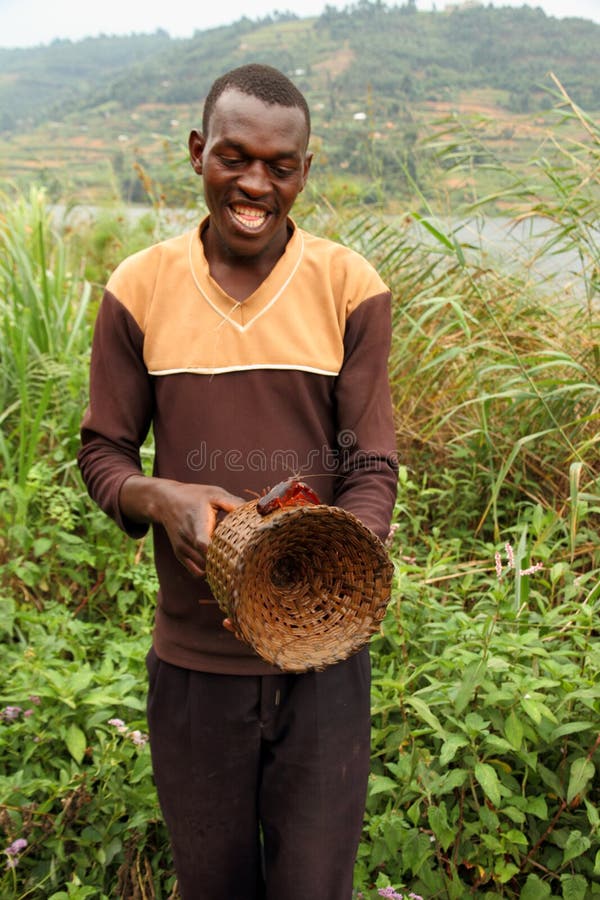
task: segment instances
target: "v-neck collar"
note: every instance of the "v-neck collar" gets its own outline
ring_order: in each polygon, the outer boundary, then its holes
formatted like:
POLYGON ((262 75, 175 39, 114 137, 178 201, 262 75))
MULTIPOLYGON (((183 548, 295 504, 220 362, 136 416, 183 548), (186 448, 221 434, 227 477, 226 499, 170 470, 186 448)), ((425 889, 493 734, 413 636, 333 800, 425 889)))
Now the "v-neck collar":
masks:
POLYGON ((190 233, 189 254, 189 264, 191 276, 198 291, 199 300, 208 304, 218 316, 241 332, 246 331, 278 301, 293 278, 301 262, 304 246, 302 233, 291 219, 287 219, 292 232, 283 254, 269 274, 253 293, 242 302, 237 301, 224 291, 211 276, 201 237, 202 232, 208 221, 207 216, 195 230, 190 233))

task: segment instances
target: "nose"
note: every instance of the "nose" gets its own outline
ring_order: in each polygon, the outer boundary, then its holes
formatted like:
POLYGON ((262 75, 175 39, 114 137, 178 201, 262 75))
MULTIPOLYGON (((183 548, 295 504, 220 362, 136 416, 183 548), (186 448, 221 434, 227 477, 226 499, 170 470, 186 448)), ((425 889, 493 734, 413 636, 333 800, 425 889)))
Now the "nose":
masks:
POLYGON ((246 165, 237 182, 239 188, 249 196, 258 197, 268 192, 270 185, 270 179, 267 165, 260 160, 253 160, 246 165))

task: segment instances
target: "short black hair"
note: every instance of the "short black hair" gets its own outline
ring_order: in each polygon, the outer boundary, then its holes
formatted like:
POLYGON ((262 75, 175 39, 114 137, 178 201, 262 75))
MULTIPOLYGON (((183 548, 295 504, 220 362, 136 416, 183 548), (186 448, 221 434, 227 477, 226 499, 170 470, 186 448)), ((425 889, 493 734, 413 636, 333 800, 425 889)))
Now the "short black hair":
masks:
POLYGON ((299 108, 305 116, 308 137, 311 129, 310 113, 306 99, 290 79, 277 69, 271 66, 255 63, 251 63, 231 70, 215 80, 206 98, 203 109, 202 128, 204 136, 208 134, 210 120, 217 100, 227 89, 236 89, 241 92, 257 98, 268 105, 276 105, 299 108))

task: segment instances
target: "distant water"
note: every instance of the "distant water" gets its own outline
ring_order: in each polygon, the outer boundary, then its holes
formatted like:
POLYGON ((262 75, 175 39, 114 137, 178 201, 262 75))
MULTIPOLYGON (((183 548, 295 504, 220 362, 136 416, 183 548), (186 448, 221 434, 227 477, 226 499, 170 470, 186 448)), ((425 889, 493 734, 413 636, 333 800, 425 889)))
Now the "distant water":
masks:
MULTIPOLYGON (((495 217, 483 217, 444 226, 432 221, 436 228, 449 237, 454 236, 463 249, 466 257, 472 252, 480 262, 508 273, 519 274, 542 291, 556 294, 557 288, 575 300, 585 300, 586 293, 584 277, 592 278, 594 267, 596 272, 595 281, 600 283, 600 229, 592 229, 589 233, 589 245, 594 249, 583 258, 566 239, 552 242, 557 233, 556 226, 540 216, 520 220, 499 216, 495 217)), ((437 239, 418 223, 413 224, 421 239, 435 245, 437 239)), ((600 293, 595 296, 594 305, 600 304, 600 293)))
MULTIPOLYGON (((541 217, 534 217, 518 220, 500 216, 483 216, 461 222, 447 223, 431 220, 432 224, 447 237, 455 237, 468 258, 472 253, 480 264, 487 265, 509 273, 518 274, 542 292, 556 295, 557 290, 564 292, 564 296, 580 302, 585 301, 586 293, 584 276, 591 280, 594 261, 590 252, 584 261, 569 243, 561 242, 550 248, 549 243, 556 232, 554 224, 541 217)), ((162 209, 160 213, 161 236, 168 236, 191 226, 206 213, 201 209, 162 209)), ((53 209, 58 220, 74 225, 79 222, 92 220, 103 213, 102 207, 82 205, 69 208, 56 204, 53 209)), ((599 286, 593 303, 600 308, 600 227, 589 232, 590 245, 595 249, 596 282, 599 286)), ((421 225, 413 220, 411 226, 420 241, 431 243, 432 247, 436 246, 436 238, 421 225)), ((150 207, 130 205, 125 208, 125 213, 135 219, 154 214, 150 207)), ((115 210, 108 208, 106 212, 112 216, 115 210)))
POLYGON ((133 221, 141 219, 146 216, 160 217, 160 222, 166 231, 172 230, 174 235, 181 228, 190 226, 206 214, 202 209, 162 208, 158 214, 149 206, 129 204, 124 206, 112 205, 105 207, 98 205, 85 204, 69 206, 62 204, 53 204, 50 209, 58 222, 73 225, 92 222, 99 217, 104 215, 112 217, 119 215, 126 215, 133 221))

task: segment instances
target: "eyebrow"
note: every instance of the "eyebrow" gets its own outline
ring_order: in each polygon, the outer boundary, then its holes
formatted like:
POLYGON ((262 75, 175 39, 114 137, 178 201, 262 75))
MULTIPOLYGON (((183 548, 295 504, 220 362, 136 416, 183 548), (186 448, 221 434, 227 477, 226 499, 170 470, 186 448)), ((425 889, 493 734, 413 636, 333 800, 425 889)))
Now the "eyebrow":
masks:
MULTIPOLYGON (((216 149, 225 148, 236 151, 242 155, 247 156, 249 155, 246 147, 238 141, 226 138, 223 138, 215 144, 216 149)), ((275 156, 264 158, 266 157, 259 157, 266 161, 289 159, 296 159, 300 154, 294 150, 287 150, 287 149, 275 156)))

